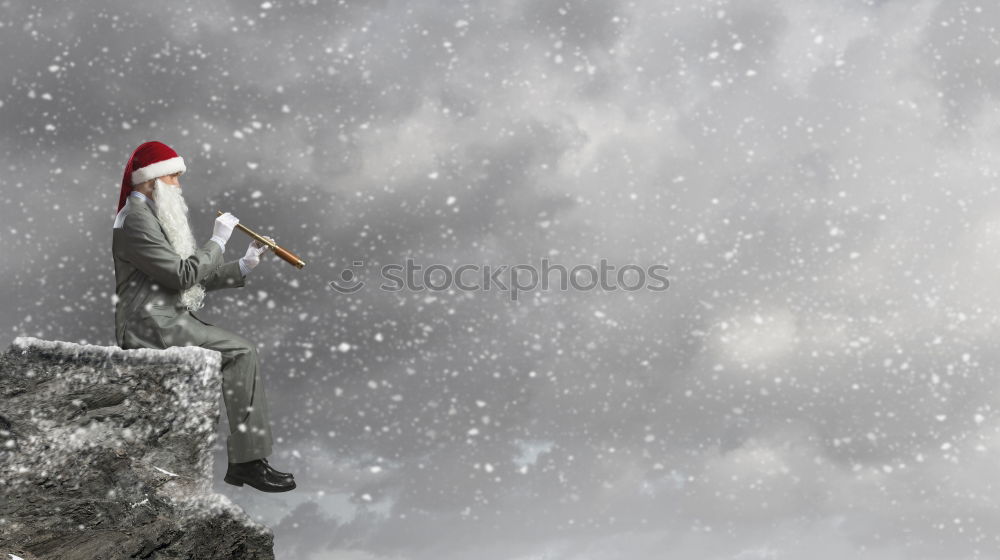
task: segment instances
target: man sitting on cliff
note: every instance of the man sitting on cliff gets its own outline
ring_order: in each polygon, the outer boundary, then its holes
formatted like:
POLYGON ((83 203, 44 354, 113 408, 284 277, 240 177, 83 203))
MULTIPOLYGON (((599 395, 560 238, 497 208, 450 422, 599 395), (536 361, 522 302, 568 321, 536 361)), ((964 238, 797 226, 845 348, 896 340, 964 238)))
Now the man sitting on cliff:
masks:
POLYGON ((292 475, 275 470, 266 461, 272 450, 272 439, 264 388, 259 374, 257 348, 247 339, 206 322, 191 313, 201 308, 205 292, 228 287, 244 287, 246 274, 258 264, 266 246, 253 241, 242 259, 223 262, 224 248, 239 219, 227 213, 216 219, 211 239, 197 248, 187 217, 187 206, 183 198, 178 177, 186 170, 183 160, 174 150, 161 142, 145 142, 135 149, 125 168, 112 240, 117 296, 115 318, 117 343, 122 348, 165 348, 173 346, 198 346, 220 351, 222 360, 222 389, 230 427, 227 448, 229 462, 225 482, 240 486, 247 484, 264 492, 282 492, 296 488, 292 475))

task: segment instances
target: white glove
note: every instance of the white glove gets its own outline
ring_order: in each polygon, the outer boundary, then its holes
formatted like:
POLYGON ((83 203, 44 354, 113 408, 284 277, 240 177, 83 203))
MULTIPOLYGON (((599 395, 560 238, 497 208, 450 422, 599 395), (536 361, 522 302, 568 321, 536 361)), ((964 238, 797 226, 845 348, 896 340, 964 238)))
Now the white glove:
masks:
MULTIPOLYGON (((246 276, 248 272, 258 265, 260 261, 260 255, 267 251, 270 247, 253 239, 248 248, 246 254, 239 261, 241 273, 246 276)), ((266 236, 262 236, 270 242, 274 243, 273 238, 266 236)))
POLYGON ((213 233, 211 240, 219 244, 223 251, 235 227, 239 223, 239 219, 227 212, 217 217, 215 221, 213 233))

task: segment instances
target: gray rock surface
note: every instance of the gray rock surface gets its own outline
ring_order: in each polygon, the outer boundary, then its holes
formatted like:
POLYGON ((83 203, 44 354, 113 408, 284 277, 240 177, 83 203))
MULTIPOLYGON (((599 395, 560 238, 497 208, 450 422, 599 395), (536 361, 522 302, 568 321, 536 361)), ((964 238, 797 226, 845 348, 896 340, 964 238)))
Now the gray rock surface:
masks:
POLYGON ((196 347, 177 347, 164 350, 131 350, 18 337, 0 357, 0 559, 7 560, 12 554, 22 558, 96 559, 133 558, 178 558, 273 559, 273 534, 222 495, 212 492, 212 465, 221 390, 220 353, 196 347))

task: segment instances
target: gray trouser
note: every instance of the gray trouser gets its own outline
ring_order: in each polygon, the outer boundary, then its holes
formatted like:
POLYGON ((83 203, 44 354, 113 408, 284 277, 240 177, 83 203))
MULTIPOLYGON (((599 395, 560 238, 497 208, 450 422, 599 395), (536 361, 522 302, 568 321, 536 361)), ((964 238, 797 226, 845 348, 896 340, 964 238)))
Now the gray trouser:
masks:
POLYGON ((272 440, 268 408, 263 384, 261 380, 256 346, 245 338, 216 326, 208 324, 187 312, 181 312, 176 317, 159 326, 164 348, 171 346, 197 346, 219 351, 221 355, 223 396, 228 418, 230 433, 227 439, 228 462, 245 462, 269 456, 272 452, 272 440))
POLYGON ((260 378, 258 356, 256 346, 243 337, 212 325, 202 325, 205 338, 198 346, 219 351, 222 359, 223 393, 230 431, 227 441, 228 461, 233 463, 244 462, 269 456, 272 452, 272 439, 267 402, 263 385, 260 378))

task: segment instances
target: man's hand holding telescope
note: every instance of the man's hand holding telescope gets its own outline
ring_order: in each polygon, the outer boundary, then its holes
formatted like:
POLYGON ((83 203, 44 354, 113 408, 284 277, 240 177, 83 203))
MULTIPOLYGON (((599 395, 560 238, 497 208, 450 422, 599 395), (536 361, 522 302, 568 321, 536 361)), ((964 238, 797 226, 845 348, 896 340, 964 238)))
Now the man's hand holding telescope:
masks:
POLYGON ((272 250, 282 259, 300 269, 305 266, 304 261, 289 251, 277 245, 273 238, 257 234, 249 228, 239 223, 239 219, 229 213, 218 211, 213 234, 213 238, 217 237, 228 239, 234 228, 239 229, 248 235, 253 239, 244 257, 240 259, 240 268, 248 271, 259 264, 260 255, 268 249, 272 250))

